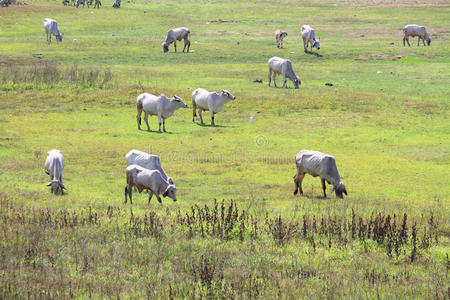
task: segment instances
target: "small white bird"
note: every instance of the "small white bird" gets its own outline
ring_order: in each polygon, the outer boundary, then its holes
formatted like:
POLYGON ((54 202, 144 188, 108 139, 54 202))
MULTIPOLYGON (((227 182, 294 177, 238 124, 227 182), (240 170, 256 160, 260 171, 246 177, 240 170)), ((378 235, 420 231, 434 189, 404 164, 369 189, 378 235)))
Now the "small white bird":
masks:
POLYGON ((253 116, 251 111, 250 118, 250 122, 252 125, 253 121, 253 116))

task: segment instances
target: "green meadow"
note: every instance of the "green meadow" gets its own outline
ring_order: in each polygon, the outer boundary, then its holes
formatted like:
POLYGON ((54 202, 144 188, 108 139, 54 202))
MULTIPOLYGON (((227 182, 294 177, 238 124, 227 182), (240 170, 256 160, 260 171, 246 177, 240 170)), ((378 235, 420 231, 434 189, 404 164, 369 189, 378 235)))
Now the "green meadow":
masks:
MULTIPOLYGON (((101 9, 64 7, 60 1, 35 0, 0 10, 0 298, 85 299, 89 298, 152 299, 306 299, 350 298, 355 299, 449 299, 450 293, 449 267, 450 237, 449 156, 450 142, 449 102, 450 96, 450 5, 444 1, 301 1, 183 1, 122 1, 122 8, 113 10, 111 0, 103 1, 101 9), (164 168, 177 186, 177 203, 166 197, 161 204, 144 193, 133 193, 133 204, 124 204, 126 153, 133 148, 159 155, 164 168), (304 196, 294 196, 295 155, 304 148, 333 154, 349 196, 338 200, 328 185, 326 199, 322 194, 320 179, 307 175, 303 182, 304 196), (188 106, 166 120, 167 133, 157 133, 158 117, 149 117, 151 132, 136 129, 136 97, 143 92, 181 97, 188 106), (211 128, 209 114, 204 112, 205 125, 192 121, 191 92, 200 87, 213 91, 228 90, 235 96, 215 118, 216 126, 211 128), (302 85, 297 90, 289 80, 288 89, 269 87, 267 60, 274 55, 290 59, 302 85), (64 181, 67 191, 64 196, 52 196, 44 169, 46 154, 51 149, 60 149, 65 157, 64 181), (168 29, 183 26, 190 28, 191 53, 181 53, 183 42, 177 42, 178 53, 163 53, 161 45, 168 29), (411 23, 425 25, 432 40, 430 47, 413 45, 404 47, 402 27, 411 23), (321 41, 321 49, 305 54, 299 28, 304 24, 312 25, 321 41), (46 43, 42 20, 47 17, 55 19, 64 37, 62 43, 46 43), (278 28, 288 32, 282 49, 277 48, 274 33, 278 28)), ((276 81, 282 86, 282 75, 276 81)))

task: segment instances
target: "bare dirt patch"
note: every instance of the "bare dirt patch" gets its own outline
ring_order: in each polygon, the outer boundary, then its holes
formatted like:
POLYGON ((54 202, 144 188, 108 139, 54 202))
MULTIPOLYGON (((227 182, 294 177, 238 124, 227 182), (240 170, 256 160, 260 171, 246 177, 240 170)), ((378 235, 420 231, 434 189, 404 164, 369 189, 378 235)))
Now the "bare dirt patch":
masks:
POLYGON ((352 60, 359 61, 371 61, 376 60, 393 61, 398 60, 402 58, 404 56, 398 55, 389 56, 379 55, 372 55, 368 56, 362 56, 356 57, 352 60))
MULTIPOLYGON (((338 0, 333 2, 334 6, 359 7, 363 8, 368 7, 375 7, 379 8, 384 7, 398 7, 396 8, 405 7, 436 7, 434 8, 441 7, 450 7, 450 2, 447 0, 420 0, 422 1, 414 0, 357 0, 338 0)), ((324 0, 318 2, 326 3, 330 2, 324 0)))

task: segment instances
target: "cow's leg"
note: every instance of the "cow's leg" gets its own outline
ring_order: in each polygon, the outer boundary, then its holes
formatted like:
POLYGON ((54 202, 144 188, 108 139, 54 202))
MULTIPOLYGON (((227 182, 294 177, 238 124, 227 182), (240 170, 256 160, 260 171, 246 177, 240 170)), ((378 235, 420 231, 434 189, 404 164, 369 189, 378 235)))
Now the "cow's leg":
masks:
POLYGON ((191 40, 187 39, 187 53, 189 53, 190 49, 189 51, 190 47, 190 41, 191 40))
POLYGON ((153 195, 154 194, 152 190, 150 190, 149 194, 150 192, 148 200, 148 204, 150 204, 150 201, 153 195))
POLYGON ((283 74, 283 87, 286 88, 287 88, 287 79, 285 74, 283 74))
POLYGON ((409 37, 406 37, 406 39, 408 46, 410 46, 409 39, 409 37))
POLYGON ((420 44, 420 35, 418 38, 417 46, 421 45, 420 44))
POLYGON ((177 52, 176 43, 176 39, 174 42, 174 46, 175 52, 177 52))
POLYGON ((277 87, 276 80, 277 73, 275 71, 273 74, 273 78, 274 86, 277 87))
POLYGON ((147 130, 150 131, 151 131, 148 121, 148 116, 150 115, 146 112, 143 113, 145 113, 144 118, 145 122, 147 126, 147 130))
POLYGON ((157 199, 159 203, 162 203, 161 199, 159 195, 160 194, 156 194, 157 199))
POLYGON ((214 117, 214 113, 212 109, 208 110, 210 111, 211 121, 211 126, 215 126, 214 117))
POLYGON ((427 46, 425 44, 425 41, 422 37, 423 46, 427 46))
POLYGON ((127 187, 128 189, 128 185, 126 185, 124 190, 124 194, 125 198, 124 203, 125 205, 127 202, 127 196, 128 192, 127 187))
POLYGON ((305 54, 307 52, 308 42, 309 41, 305 41, 307 40, 303 37, 304 49, 305 54))
POLYGON ((403 44, 405 47, 405 41, 406 39, 404 35, 403 40, 403 44))
POLYGON ((184 45, 183 52, 184 52, 186 47, 188 47, 187 52, 189 52, 190 41, 188 40, 187 35, 184 39, 184 45))
POLYGON ((161 132, 161 121, 162 117, 161 114, 158 114, 159 128, 158 132, 161 132))
POLYGON ((321 179, 323 192, 324 194, 324 198, 328 197, 326 195, 326 188, 325 179, 321 179))
POLYGON ((302 185, 302 181, 305 175, 305 173, 301 174, 297 169, 297 172, 295 176, 294 175, 294 180, 295 186, 294 195, 296 195, 300 190, 300 195, 303 195, 303 191, 301 185, 302 185))
POLYGON ((199 112, 199 116, 201 121, 202 126, 204 124, 202 116, 202 111, 203 111, 200 107, 198 111, 199 112))
POLYGON ((272 74, 272 70, 273 69, 269 68, 268 79, 268 85, 270 88, 272 74))
POLYGON ((165 123, 165 118, 162 118, 163 124, 163 131, 166 132, 165 123))
POLYGON ((140 124, 141 126, 141 120, 142 108, 138 108, 137 110, 137 114, 136 118, 139 131, 141 129, 140 124))

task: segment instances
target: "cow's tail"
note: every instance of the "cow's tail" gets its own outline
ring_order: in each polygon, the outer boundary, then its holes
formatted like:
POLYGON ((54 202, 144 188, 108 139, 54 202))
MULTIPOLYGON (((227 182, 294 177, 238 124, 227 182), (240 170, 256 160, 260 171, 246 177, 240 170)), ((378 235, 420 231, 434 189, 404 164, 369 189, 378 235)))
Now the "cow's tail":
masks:
POLYGON ((137 117, 138 126, 142 125, 141 124, 141 115, 143 108, 143 96, 138 96, 137 101, 137 114, 136 119, 137 117))

